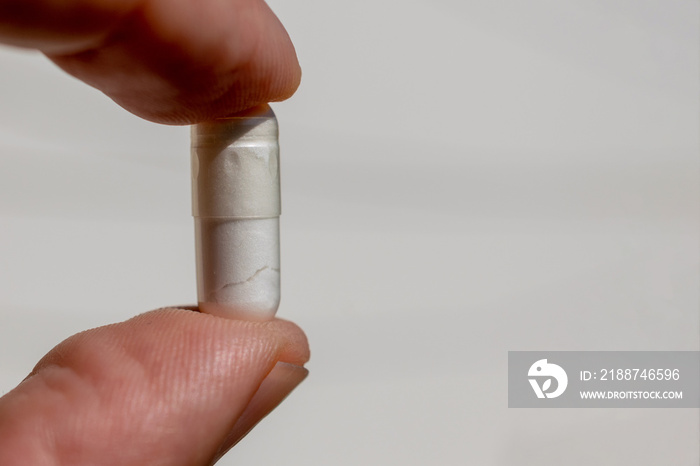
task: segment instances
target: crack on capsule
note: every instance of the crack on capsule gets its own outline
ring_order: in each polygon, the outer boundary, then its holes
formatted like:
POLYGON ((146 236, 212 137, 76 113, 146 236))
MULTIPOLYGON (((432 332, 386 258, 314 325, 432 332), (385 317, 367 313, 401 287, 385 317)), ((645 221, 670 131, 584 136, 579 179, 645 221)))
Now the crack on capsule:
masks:
POLYGON ((241 285, 252 281, 261 273, 266 270, 270 270, 279 273, 281 269, 268 266, 264 266, 257 270, 248 278, 244 280, 237 282, 233 282, 225 284, 220 288, 213 293, 217 293, 228 288, 241 285))

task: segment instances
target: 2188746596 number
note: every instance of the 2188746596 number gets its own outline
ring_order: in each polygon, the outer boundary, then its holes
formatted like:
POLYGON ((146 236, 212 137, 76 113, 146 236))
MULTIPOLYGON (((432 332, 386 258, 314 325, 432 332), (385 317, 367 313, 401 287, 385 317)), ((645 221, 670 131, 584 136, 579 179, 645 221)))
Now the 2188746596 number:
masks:
POLYGON ((633 380, 647 380, 652 381, 656 380, 663 381, 676 381, 680 379, 680 374, 679 369, 640 369, 636 368, 632 369, 604 369, 601 370, 601 376, 599 380, 619 381, 624 380, 628 381, 633 380))

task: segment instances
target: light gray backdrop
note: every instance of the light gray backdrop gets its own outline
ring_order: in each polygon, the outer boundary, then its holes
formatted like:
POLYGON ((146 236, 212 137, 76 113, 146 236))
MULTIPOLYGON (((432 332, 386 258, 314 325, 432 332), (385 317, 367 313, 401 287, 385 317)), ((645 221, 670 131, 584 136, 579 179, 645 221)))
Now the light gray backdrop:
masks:
MULTIPOLYGON (((308 332, 313 352, 310 378, 221 464, 365 465, 660 465, 696 466, 700 460, 698 410, 516 410, 507 408, 507 350, 699 350, 700 160, 698 154, 699 2, 678 0, 461 1, 443 0, 275 1, 270 2, 295 41, 304 71, 303 85, 293 100, 275 106, 281 126, 283 193, 283 297, 279 315, 300 323, 308 332)), ((135 118, 95 91, 63 74, 38 54, 0 47, 0 394, 17 384, 45 352, 70 334, 164 305, 194 302, 195 293, 187 128, 158 126, 135 118)))

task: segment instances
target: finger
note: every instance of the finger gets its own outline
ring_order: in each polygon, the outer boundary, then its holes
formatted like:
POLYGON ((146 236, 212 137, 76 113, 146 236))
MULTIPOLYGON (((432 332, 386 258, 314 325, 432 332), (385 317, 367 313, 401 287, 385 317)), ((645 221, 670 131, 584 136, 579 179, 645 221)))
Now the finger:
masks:
POLYGON ((144 118, 161 123, 186 124, 228 115, 256 105, 289 97, 298 87, 301 74, 294 48, 284 28, 263 0, 74 0, 58 2, 50 0, 0 0, 0 41, 37 48, 43 51, 64 70, 102 91, 126 109, 144 118))
POLYGON ((216 461, 220 458, 249 432, 266 416, 279 405, 294 388, 305 379, 309 371, 302 367, 282 362, 278 362, 262 383, 251 400, 230 431, 216 454, 216 461))
POLYGON ((35 48, 45 52, 66 53, 83 50, 97 46, 109 32, 113 30, 122 19, 140 6, 145 0, 74 0, 58 2, 49 0, 0 0, 0 41, 17 46, 35 48))
POLYGON ((261 404, 271 409, 302 380, 306 370, 301 367, 308 358, 308 347, 301 329, 286 321, 254 322, 233 321, 188 311, 171 309, 151 312, 122 323, 87 331, 67 339, 48 354, 19 386, 0 400, 0 464, 9 466, 32 464, 109 465, 138 464, 181 465, 210 464, 221 451, 249 404, 255 415, 240 421, 252 426, 267 413, 250 402, 262 396, 261 404), (288 377, 281 377, 276 365, 286 368, 288 377), (269 373, 273 377, 264 383, 269 373))

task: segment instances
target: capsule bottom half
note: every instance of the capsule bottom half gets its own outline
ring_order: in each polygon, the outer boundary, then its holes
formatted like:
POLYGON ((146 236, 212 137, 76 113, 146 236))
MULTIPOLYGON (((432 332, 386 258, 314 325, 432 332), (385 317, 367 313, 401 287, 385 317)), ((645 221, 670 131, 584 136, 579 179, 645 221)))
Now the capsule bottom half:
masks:
POLYGON ((274 317, 280 303, 280 264, 279 217, 271 218, 238 219, 218 218, 195 218, 195 232, 197 263, 197 288, 199 307, 202 312, 229 318, 251 320, 268 320, 274 317))

